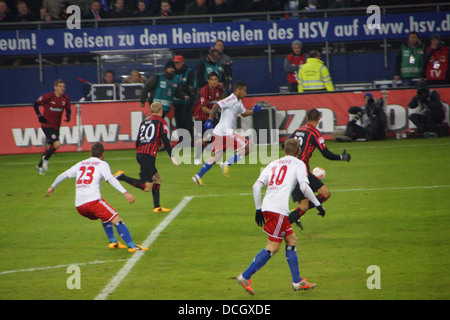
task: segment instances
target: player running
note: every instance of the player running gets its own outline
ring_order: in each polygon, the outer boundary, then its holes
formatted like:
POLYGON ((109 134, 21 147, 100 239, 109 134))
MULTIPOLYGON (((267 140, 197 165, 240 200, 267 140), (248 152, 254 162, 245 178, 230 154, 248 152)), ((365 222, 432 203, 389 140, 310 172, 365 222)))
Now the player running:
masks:
POLYGON ((48 171, 49 160, 52 155, 61 145, 59 138, 59 132, 63 111, 65 110, 66 117, 65 122, 69 122, 71 115, 71 103, 69 98, 65 93, 65 84, 63 80, 59 79, 54 82, 54 92, 48 93, 41 96, 34 102, 33 106, 46 138, 46 144, 47 142, 46 150, 40 160, 35 169, 42 175, 45 175, 45 171, 48 171), (43 105, 43 115, 39 112, 39 105, 43 105))
POLYGON ((122 170, 120 170, 114 174, 117 179, 128 183, 135 187, 147 192, 152 191, 154 207, 153 212, 168 212, 171 210, 160 206, 160 192, 161 178, 155 166, 158 149, 163 143, 174 165, 178 167, 177 159, 173 156, 169 140, 167 136, 168 128, 166 122, 162 117, 163 113, 163 108, 161 102, 153 102, 150 106, 151 115, 144 120, 140 125, 136 142, 137 151, 136 156, 137 161, 140 165, 140 180, 126 176, 122 170))
POLYGON ((219 109, 221 109, 221 115, 219 123, 215 127, 213 131, 213 140, 212 144, 214 156, 207 160, 198 173, 192 177, 192 180, 200 186, 204 185, 202 178, 205 173, 209 171, 214 164, 221 159, 227 147, 236 151, 236 154, 226 161, 222 168, 224 174, 228 179, 229 175, 229 167, 249 154, 250 150, 249 140, 241 136, 234 132, 234 127, 236 118, 239 114, 244 117, 252 115, 261 111, 261 106, 255 105, 252 110, 246 110, 241 100, 246 97, 247 87, 245 83, 241 81, 237 81, 234 86, 234 92, 226 98, 215 103, 205 124, 205 129, 212 129, 212 123, 219 109))
MULTIPOLYGON (((308 177, 312 191, 320 193, 317 198, 322 204, 329 199, 331 195, 330 190, 325 186, 323 182, 312 174, 309 165, 309 161, 314 151, 317 147, 324 157, 331 160, 351 161, 351 156, 346 152, 345 148, 341 155, 335 154, 328 149, 325 143, 325 141, 320 131, 316 128, 321 118, 321 113, 316 109, 310 109, 306 115, 307 123, 299 128, 292 134, 290 138, 294 138, 299 141, 301 149, 298 158, 305 163, 308 171, 308 177)), ((289 216, 289 221, 297 223, 302 230, 303 228, 300 219, 305 213, 306 211, 314 206, 305 196, 297 184, 292 193, 292 198, 294 202, 298 202, 299 206, 292 211, 289 216)), ((319 213, 322 217, 325 215, 319 213)))
POLYGON ((79 214, 89 219, 94 220, 100 219, 109 241, 109 249, 124 248, 128 248, 129 253, 148 249, 134 243, 130 233, 123 220, 115 209, 110 206, 102 197, 100 190, 101 183, 103 179, 125 196, 126 200, 131 204, 135 203, 133 195, 128 192, 112 174, 108 163, 103 161, 104 155, 104 148, 102 144, 98 142, 92 145, 91 150, 91 158, 81 161, 59 175, 48 189, 47 194, 52 195, 57 185, 68 178, 76 178, 76 188, 75 205, 79 214), (127 245, 126 246, 117 241, 114 235, 113 224, 117 231, 127 245))
POLYGON ((297 238, 294 233, 288 219, 289 209, 289 197, 292 189, 296 183, 305 196, 314 204, 321 214, 325 214, 325 211, 309 186, 308 175, 305 164, 297 158, 300 148, 299 142, 295 139, 290 138, 284 143, 284 152, 285 156, 267 165, 253 186, 253 191, 254 201, 256 209, 255 220, 259 227, 264 227, 264 231, 268 236, 268 241, 266 247, 257 254, 252 262, 246 270, 237 277, 238 283, 242 285, 247 292, 253 295, 254 293, 251 284, 251 276, 257 271, 262 268, 271 257, 279 251, 283 239, 286 244, 286 248, 285 253, 292 277, 292 286, 295 291, 313 289, 317 284, 308 282, 305 278, 300 277, 297 252, 296 249, 297 238), (261 188, 267 184, 267 189, 261 206, 261 188))

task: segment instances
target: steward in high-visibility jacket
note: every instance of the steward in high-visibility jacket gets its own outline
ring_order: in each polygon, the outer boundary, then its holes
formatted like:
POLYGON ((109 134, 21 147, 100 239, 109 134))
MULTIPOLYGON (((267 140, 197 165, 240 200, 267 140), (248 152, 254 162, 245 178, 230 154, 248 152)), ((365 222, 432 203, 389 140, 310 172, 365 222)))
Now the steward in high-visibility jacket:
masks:
POLYGON ((309 58, 307 58, 306 62, 299 71, 297 76, 298 84, 298 92, 310 91, 312 90, 319 91, 323 90, 330 91, 334 91, 334 88, 328 68, 324 64, 324 63, 320 58, 320 53, 316 50, 312 50, 310 53, 309 58))

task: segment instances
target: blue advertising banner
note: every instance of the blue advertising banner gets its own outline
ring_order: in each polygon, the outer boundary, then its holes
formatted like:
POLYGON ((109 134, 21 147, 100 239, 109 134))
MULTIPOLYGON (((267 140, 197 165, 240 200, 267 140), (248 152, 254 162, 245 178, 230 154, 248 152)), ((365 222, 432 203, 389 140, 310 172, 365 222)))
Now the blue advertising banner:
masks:
POLYGON ((138 25, 122 27, 112 27, 69 29, 55 29, 0 31, 0 55, 57 54, 82 53, 94 51, 166 48, 173 49, 196 48, 209 47, 215 40, 220 39, 224 40, 227 46, 246 46, 276 44, 289 44, 294 40, 298 39, 305 43, 353 41, 389 39, 406 39, 409 31, 417 31, 421 38, 428 37, 434 33, 438 33, 442 36, 450 36, 450 12, 442 12, 381 15, 377 28, 371 28, 371 15, 321 18, 295 19, 264 21, 239 21, 220 23, 181 24, 177 25, 138 25))

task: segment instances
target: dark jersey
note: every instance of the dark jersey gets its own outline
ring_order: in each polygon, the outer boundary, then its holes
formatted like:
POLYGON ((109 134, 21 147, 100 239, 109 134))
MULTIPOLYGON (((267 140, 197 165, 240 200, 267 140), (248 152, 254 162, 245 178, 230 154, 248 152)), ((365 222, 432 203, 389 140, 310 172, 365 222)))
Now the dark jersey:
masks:
POLYGON ((303 161, 306 165, 309 173, 310 172, 309 161, 311 157, 314 150, 318 148, 321 152, 327 159, 334 160, 340 160, 340 156, 334 154, 328 150, 321 132, 310 123, 306 123, 306 124, 297 129, 293 133, 290 138, 296 138, 300 143, 301 150, 298 158, 303 161))
POLYGON ((170 156, 171 150, 170 143, 167 137, 168 129, 167 123, 162 118, 157 115, 152 114, 148 117, 140 124, 139 131, 136 143, 137 149, 137 153, 141 153, 148 154, 152 156, 156 157, 158 149, 161 145, 161 142, 163 142, 166 149, 169 153, 170 156))
POLYGON ((209 119, 209 114, 203 111, 201 107, 206 107, 211 110, 215 103, 223 98, 223 90, 222 86, 218 85, 213 91, 208 84, 201 89, 199 93, 199 97, 194 115, 196 120, 205 121, 209 119))
POLYGON ((58 98, 53 91, 52 93, 45 94, 38 98, 35 102, 35 106, 43 105, 43 116, 47 122, 42 124, 42 128, 52 128, 56 130, 59 130, 61 123, 62 116, 64 109, 66 112, 66 117, 70 118, 71 111, 70 108, 70 100, 67 95, 64 94, 58 98))

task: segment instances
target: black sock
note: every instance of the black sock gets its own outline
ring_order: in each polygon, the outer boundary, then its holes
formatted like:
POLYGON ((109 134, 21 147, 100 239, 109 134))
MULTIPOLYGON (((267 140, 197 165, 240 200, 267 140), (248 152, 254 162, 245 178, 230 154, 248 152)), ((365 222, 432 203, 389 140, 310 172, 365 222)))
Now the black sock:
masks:
POLYGON ((145 188, 145 182, 144 182, 141 180, 140 180, 126 176, 123 174, 116 178, 118 179, 118 180, 126 182, 133 186, 142 190, 146 189, 145 188))
POLYGON ((154 203, 154 208, 156 208, 160 207, 160 184, 153 183, 152 190, 153 199, 154 203))

